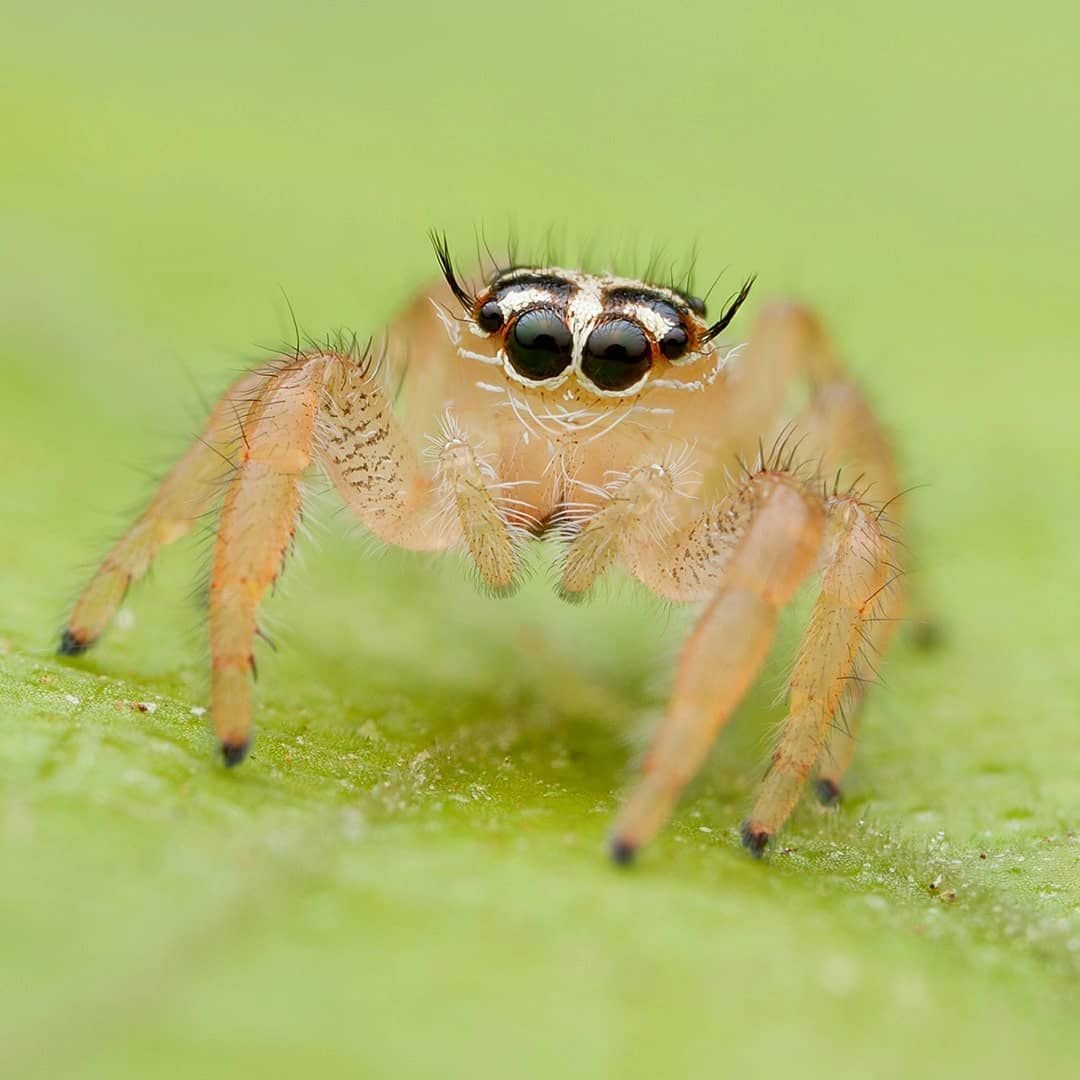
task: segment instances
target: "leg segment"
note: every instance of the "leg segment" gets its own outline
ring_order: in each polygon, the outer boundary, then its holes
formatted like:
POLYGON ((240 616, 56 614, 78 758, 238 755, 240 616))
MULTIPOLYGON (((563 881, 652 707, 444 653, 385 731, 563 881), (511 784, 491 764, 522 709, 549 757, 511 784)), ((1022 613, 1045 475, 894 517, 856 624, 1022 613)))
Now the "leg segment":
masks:
MULTIPOLYGON (((822 541, 823 513, 820 501, 788 474, 762 473, 751 477, 744 489, 710 518, 728 532, 717 544, 727 552, 720 586, 684 646, 666 719, 655 736, 643 767, 644 775, 619 813, 612 842, 613 857, 620 862, 629 861, 640 846, 649 841, 666 821, 687 781, 696 773, 716 735, 755 678, 772 642, 780 608, 786 603, 815 562, 822 541)), ((677 548, 668 555, 672 566, 679 566, 684 553, 677 548)))
POLYGON ((235 476, 225 495, 214 552, 210 592, 210 639, 212 663, 211 714, 226 763, 232 765, 244 760, 250 743, 252 646, 257 631, 256 611, 261 598, 280 573, 293 536, 300 508, 302 476, 312 461, 314 428, 327 358, 319 356, 292 361, 269 379, 245 423, 243 448, 235 476))
POLYGON ((233 459, 240 440, 241 425, 257 390, 265 381, 265 375, 255 371, 239 379, 219 401, 198 439, 171 470, 146 509, 109 552, 96 574, 79 596, 62 636, 59 652, 74 656, 87 650, 98 639, 120 605, 129 586, 143 576, 161 548, 187 534, 206 510, 233 468, 233 459))
MULTIPOLYGON (((879 421, 866 398, 840 362, 824 328, 811 311, 797 304, 775 303, 764 310, 745 353, 739 359, 738 377, 744 384, 738 415, 749 423, 767 432, 790 391, 792 383, 803 379, 809 384, 810 393, 791 428, 790 443, 799 442, 799 457, 815 463, 820 473, 830 480, 845 470, 866 499, 888 508, 887 528, 899 528, 903 517, 903 501, 895 458, 879 421), (753 404, 743 409, 744 398, 753 404)), ((866 686, 873 679, 872 658, 885 652, 908 607, 904 591, 897 582, 881 595, 873 621, 862 630, 868 646, 843 698, 843 721, 830 727, 818 772, 817 792, 827 805, 839 800, 841 781, 852 759, 866 686)), ((896 543, 882 533, 888 547, 887 563, 896 563, 896 543)))
POLYGON ((828 727, 834 721, 840 701, 853 675, 857 675, 858 660, 865 643, 863 635, 877 603, 889 585, 888 544, 882 535, 874 513, 851 497, 829 501, 830 554, 822 585, 803 640, 789 688, 788 714, 769 772, 760 789, 749 818, 743 827, 743 842, 753 852, 758 855, 793 810, 813 766, 821 754, 828 727))

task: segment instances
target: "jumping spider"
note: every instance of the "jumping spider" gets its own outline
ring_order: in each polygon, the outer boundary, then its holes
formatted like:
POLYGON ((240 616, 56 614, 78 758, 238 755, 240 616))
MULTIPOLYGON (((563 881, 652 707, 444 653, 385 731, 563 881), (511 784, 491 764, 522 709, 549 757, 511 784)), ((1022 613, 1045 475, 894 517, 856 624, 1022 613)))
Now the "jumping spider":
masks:
POLYGON ((517 266, 492 272, 476 294, 457 275, 444 240, 435 239, 442 278, 407 306, 378 342, 363 350, 340 343, 297 350, 237 380, 215 407, 204 429, 81 594, 63 633, 60 652, 75 655, 92 646, 160 548, 190 531, 223 487, 210 582, 211 708, 225 763, 241 763, 250 747, 252 652, 259 601, 281 572, 300 515, 303 478, 315 464, 327 474, 347 506, 377 538, 415 551, 464 547, 490 590, 508 594, 519 580, 522 546, 551 529, 564 541, 559 588, 564 598, 581 598, 616 560, 663 599, 703 603, 697 623, 682 649, 670 704, 612 834, 611 854, 624 863, 663 826, 719 731, 756 677, 774 636, 779 612, 808 574, 821 571, 820 587, 790 679, 786 722, 741 836, 757 856, 790 815, 812 771, 822 801, 835 801, 855 746, 852 728, 871 666, 867 653, 885 650, 903 603, 892 569, 895 541, 886 533, 881 508, 899 497, 894 464, 881 428, 811 312, 790 302, 765 307, 745 347, 722 347, 717 340, 748 295, 751 279, 710 324, 703 301, 678 288, 548 266, 517 266), (833 471, 854 461, 865 485, 841 488, 833 471))

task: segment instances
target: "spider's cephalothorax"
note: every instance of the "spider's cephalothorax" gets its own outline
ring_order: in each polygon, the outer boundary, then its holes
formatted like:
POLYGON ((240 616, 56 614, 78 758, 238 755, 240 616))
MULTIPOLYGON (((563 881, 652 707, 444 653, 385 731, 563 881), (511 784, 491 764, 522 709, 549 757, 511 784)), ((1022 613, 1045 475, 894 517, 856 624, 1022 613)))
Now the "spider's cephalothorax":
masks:
POLYGON ((698 623, 683 648, 668 711, 615 825, 610 851, 623 863, 659 830, 768 654, 780 610, 805 578, 820 570, 820 588, 789 683, 787 719, 741 836, 756 855, 786 820, 811 774, 820 798, 833 802, 851 758, 862 690, 873 670, 864 652, 883 652, 903 607, 895 576, 896 544, 883 504, 894 524, 900 508, 896 471, 879 425, 811 312, 791 302, 766 305, 745 347, 722 347, 717 340, 748 296, 749 280, 711 324, 701 301, 676 288, 552 267, 516 267, 495 272, 476 293, 461 283, 443 242, 435 244, 443 277, 406 306, 381 339, 362 352, 339 342, 294 351, 238 380, 215 407, 207 425, 80 596, 61 638, 61 653, 78 654, 93 644, 160 548, 190 530, 222 495, 210 583, 213 723, 227 764, 242 761, 250 745, 252 653, 260 599, 277 578, 293 540, 308 472, 321 468, 352 513, 382 541, 417 550, 463 549, 491 593, 510 593, 520 576, 522 547, 551 526, 561 545, 558 588, 567 599, 583 596, 616 563, 665 600, 700 603, 698 623), (861 490, 846 489, 837 479, 846 464, 865 479, 861 490))

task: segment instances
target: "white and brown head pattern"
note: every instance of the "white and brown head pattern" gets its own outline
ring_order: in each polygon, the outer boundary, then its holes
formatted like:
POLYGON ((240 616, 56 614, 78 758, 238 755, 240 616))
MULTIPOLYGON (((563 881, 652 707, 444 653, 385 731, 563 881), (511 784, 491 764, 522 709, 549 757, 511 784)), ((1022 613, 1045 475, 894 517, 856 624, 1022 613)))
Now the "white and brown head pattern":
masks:
MULTIPOLYGON (((704 384, 701 377, 687 380, 667 378, 670 369, 684 367, 712 358, 717 371, 724 360, 714 339, 726 328, 749 293, 754 279, 749 279, 727 305, 717 322, 708 323, 704 301, 677 289, 607 274, 596 275, 554 267, 517 267, 498 272, 474 295, 459 281, 445 246, 438 241, 435 248, 447 283, 464 310, 465 324, 475 336, 493 341, 497 351, 476 357, 500 365, 509 381, 522 387, 549 391, 573 384, 596 398, 617 400, 635 397, 649 386, 695 389, 704 384)), ((459 348, 466 357, 477 355, 459 348)))

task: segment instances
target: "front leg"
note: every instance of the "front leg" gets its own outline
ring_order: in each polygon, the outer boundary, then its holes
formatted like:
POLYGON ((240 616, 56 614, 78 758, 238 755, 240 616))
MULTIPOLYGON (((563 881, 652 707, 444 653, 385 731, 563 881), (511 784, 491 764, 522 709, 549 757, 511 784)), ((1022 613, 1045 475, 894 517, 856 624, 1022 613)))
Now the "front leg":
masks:
POLYGON ((224 500, 214 550, 210 587, 210 641, 212 662, 211 715, 226 763, 233 766, 245 758, 250 744, 251 714, 250 673, 254 670, 253 643, 257 631, 256 614, 261 598, 280 573, 292 539, 300 509, 302 476, 312 462, 314 429, 327 363, 340 361, 322 355, 296 358, 267 381, 243 427, 240 459, 224 500))
POLYGON ((615 861, 629 863, 639 848, 653 838, 670 815, 686 783, 695 775, 716 735, 756 677, 772 643, 779 613, 814 564, 822 541, 824 516, 820 500, 790 474, 763 471, 749 478, 744 487, 674 539, 650 576, 682 580, 688 560, 701 563, 695 581, 718 575, 720 583, 683 649, 668 711, 643 764, 644 775, 623 806, 615 825, 611 848, 615 861))

